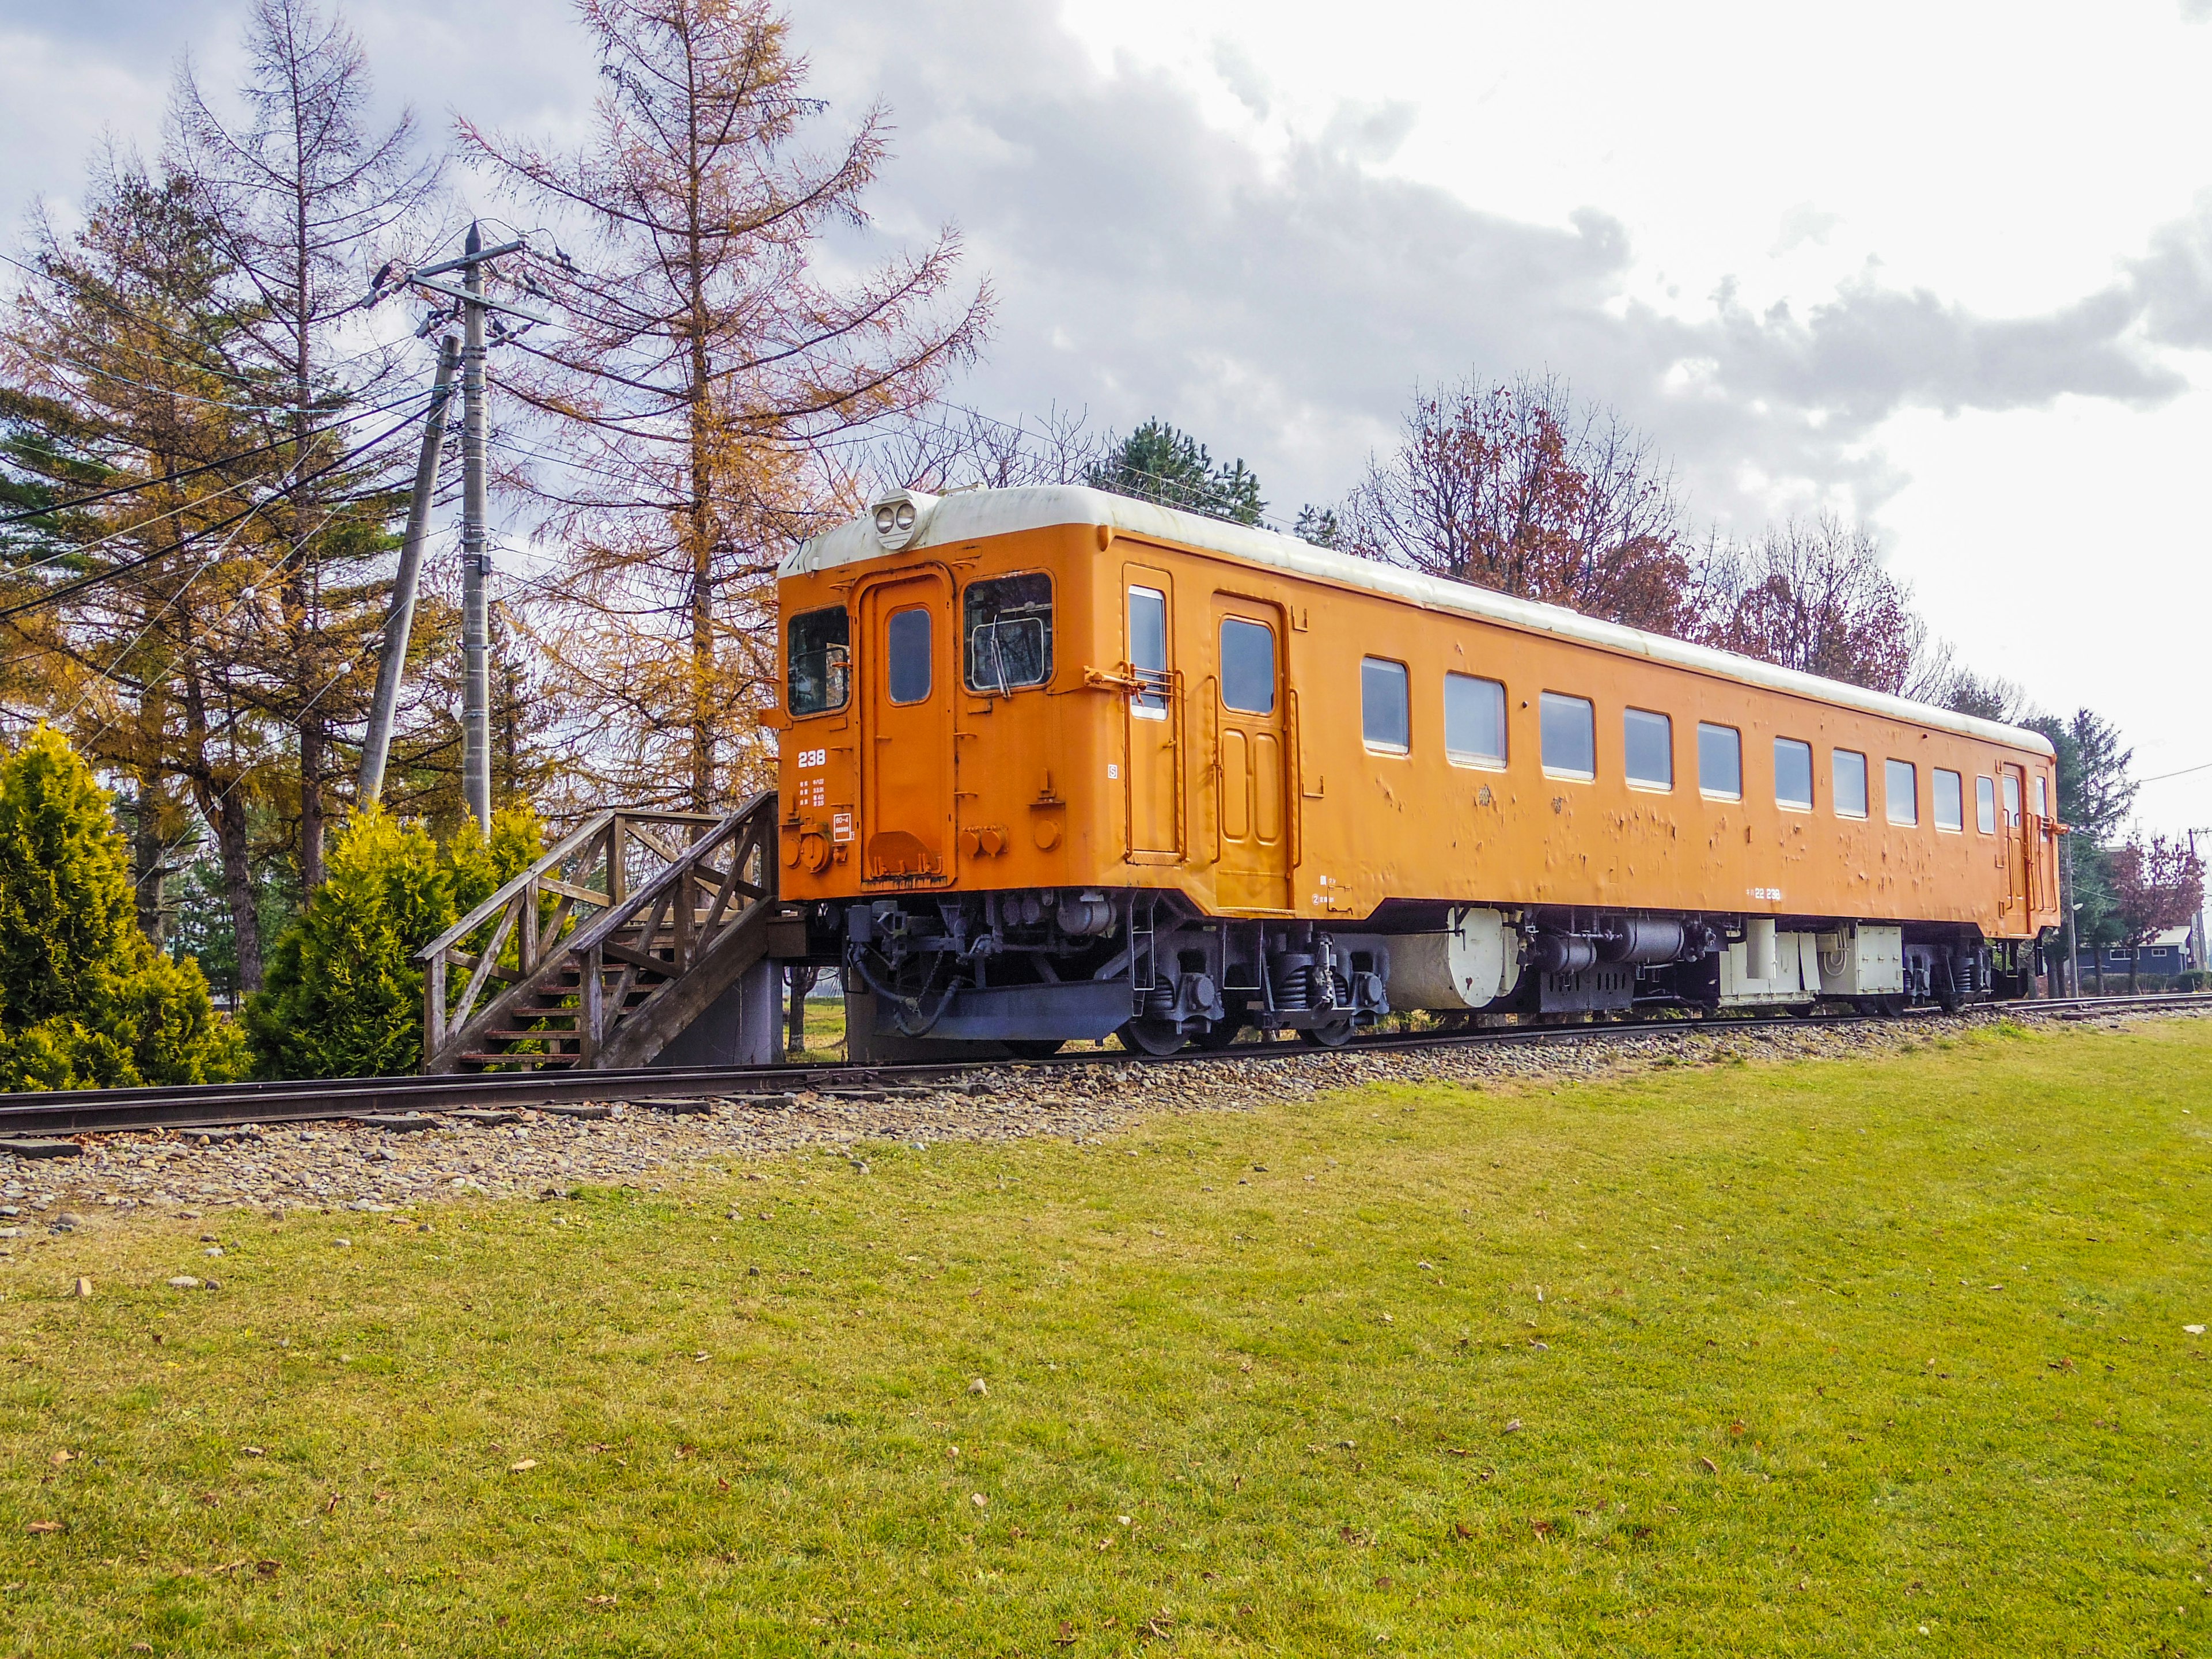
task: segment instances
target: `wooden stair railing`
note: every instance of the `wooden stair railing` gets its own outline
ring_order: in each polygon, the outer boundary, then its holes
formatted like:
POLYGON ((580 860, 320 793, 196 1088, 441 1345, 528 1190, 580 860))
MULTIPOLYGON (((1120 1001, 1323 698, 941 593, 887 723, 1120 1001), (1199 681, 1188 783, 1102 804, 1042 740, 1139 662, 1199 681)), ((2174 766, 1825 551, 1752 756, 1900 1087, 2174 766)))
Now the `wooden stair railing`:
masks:
POLYGON ((646 1065, 764 956, 775 893, 775 794, 757 794, 727 817, 617 809, 595 815, 416 955, 424 967, 423 1072, 433 1074, 500 1067, 606 1069, 646 1065), (489 927, 480 950, 468 944, 489 927))

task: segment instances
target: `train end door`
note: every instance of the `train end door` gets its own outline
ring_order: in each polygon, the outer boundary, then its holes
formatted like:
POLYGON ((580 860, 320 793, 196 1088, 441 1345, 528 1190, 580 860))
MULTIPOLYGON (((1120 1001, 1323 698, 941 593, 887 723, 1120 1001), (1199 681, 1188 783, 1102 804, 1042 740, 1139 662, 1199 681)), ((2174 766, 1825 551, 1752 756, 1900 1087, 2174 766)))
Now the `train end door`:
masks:
POLYGON ((864 644, 860 665, 862 682, 863 876, 865 880, 928 884, 945 880, 951 867, 955 780, 951 717, 954 649, 950 581, 942 572, 927 569, 875 584, 865 590, 860 605, 864 644))
POLYGON ((2030 910, 2030 883, 2037 851, 2034 829, 2024 810, 2025 777, 2022 767, 2005 763, 2000 770, 2001 833, 2005 866, 2005 883, 2002 912, 2008 931, 2017 934, 2027 932, 2030 910))

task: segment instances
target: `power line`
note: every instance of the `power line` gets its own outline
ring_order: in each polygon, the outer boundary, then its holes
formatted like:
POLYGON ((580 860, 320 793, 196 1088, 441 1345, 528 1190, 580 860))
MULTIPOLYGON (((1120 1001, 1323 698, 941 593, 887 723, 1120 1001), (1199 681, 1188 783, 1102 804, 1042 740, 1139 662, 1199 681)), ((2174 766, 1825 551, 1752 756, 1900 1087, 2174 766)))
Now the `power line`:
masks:
POLYGON ((45 606, 87 588, 117 578, 167 557, 193 543, 223 531, 260 511, 271 501, 286 495, 343 467, 413 424, 411 415, 319 470, 277 489, 262 501, 251 504, 232 517, 180 538, 175 545, 88 575, 0 610, 0 621, 45 606))
POLYGON ((2212 761, 2176 771, 2135 781, 2137 787, 2212 769, 2212 761))
POLYGON ((340 430, 365 416, 382 413, 428 396, 428 389, 417 389, 388 403, 349 414, 344 420, 282 438, 179 472, 115 486, 66 501, 0 515, 0 528, 76 509, 115 496, 178 482, 328 433, 340 430))

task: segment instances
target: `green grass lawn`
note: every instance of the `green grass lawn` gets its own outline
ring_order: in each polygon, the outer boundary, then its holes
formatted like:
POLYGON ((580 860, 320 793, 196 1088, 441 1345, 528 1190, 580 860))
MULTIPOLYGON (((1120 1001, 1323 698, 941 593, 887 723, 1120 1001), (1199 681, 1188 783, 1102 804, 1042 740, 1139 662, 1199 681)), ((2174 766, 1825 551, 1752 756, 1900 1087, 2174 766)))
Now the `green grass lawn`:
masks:
POLYGON ((1662 1070, 1608 1085, 1502 1091, 1395 1086, 1241 1115, 1162 1117, 1115 1142, 866 1149, 867 1170, 822 1152, 673 1188, 383 1218, 353 1215, 130 1222, 46 1242, 0 1282, 0 1653, 849 1654, 2201 1654, 2212 1651, 2207 1341, 2182 1329, 2212 1316, 2212 1023, 2169 1021, 2123 1033, 1998 1031, 1877 1060, 1662 1070), (219 1291, 169 1290, 177 1273, 218 1275, 219 1291))

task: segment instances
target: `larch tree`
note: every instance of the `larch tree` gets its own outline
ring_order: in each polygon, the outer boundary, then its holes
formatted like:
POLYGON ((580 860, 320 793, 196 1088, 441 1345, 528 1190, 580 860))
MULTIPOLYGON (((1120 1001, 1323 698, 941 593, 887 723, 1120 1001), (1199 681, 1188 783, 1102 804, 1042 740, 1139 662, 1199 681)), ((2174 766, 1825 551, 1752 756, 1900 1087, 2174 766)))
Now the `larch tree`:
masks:
POLYGON ((271 584, 278 672, 269 700, 296 741, 299 870, 305 890, 319 884, 338 733, 362 714, 375 671, 368 658, 389 595, 387 525, 403 504, 398 488, 409 447, 402 443, 356 457, 363 434, 348 417, 390 420, 380 409, 418 368, 395 352, 368 349, 346 330, 387 239, 432 198, 439 167, 416 160, 411 113, 378 131, 367 119, 371 86, 365 51, 341 20, 309 0, 255 0, 248 25, 244 121, 228 119, 206 95, 189 65, 180 70, 169 123, 168 161, 200 192, 223 258, 245 295, 243 366, 254 373, 271 435, 283 437, 283 496, 261 516, 279 556, 271 584))
POLYGON ((1486 386, 1471 380, 1416 397, 1396 451, 1372 460, 1334 526, 1310 517, 1309 532, 1331 536, 1345 550, 1654 631, 1683 633, 1691 623, 1692 566, 1681 551, 1683 510, 1655 447, 1610 410, 1578 402, 1564 383, 1547 377, 1486 386))
POLYGON ((884 111, 873 109, 825 154, 806 147, 823 107, 804 94, 808 64, 789 50, 785 18, 766 0, 582 0, 578 13, 597 46, 604 85, 591 137, 572 154, 462 126, 464 143, 494 179, 580 235, 574 261, 538 262, 534 274, 561 329, 501 355, 496 384, 538 416, 554 459, 530 468, 542 533, 564 550, 529 612, 583 722, 595 728, 600 781, 637 799, 679 799, 697 811, 720 805, 764 769, 756 718, 775 700, 773 569, 794 540, 855 505, 838 487, 850 471, 825 459, 839 443, 932 399, 949 372, 974 357, 988 325, 988 288, 955 292, 958 237, 948 228, 920 254, 894 258, 842 284, 820 274, 824 234, 867 226, 863 195, 887 157, 884 111))

